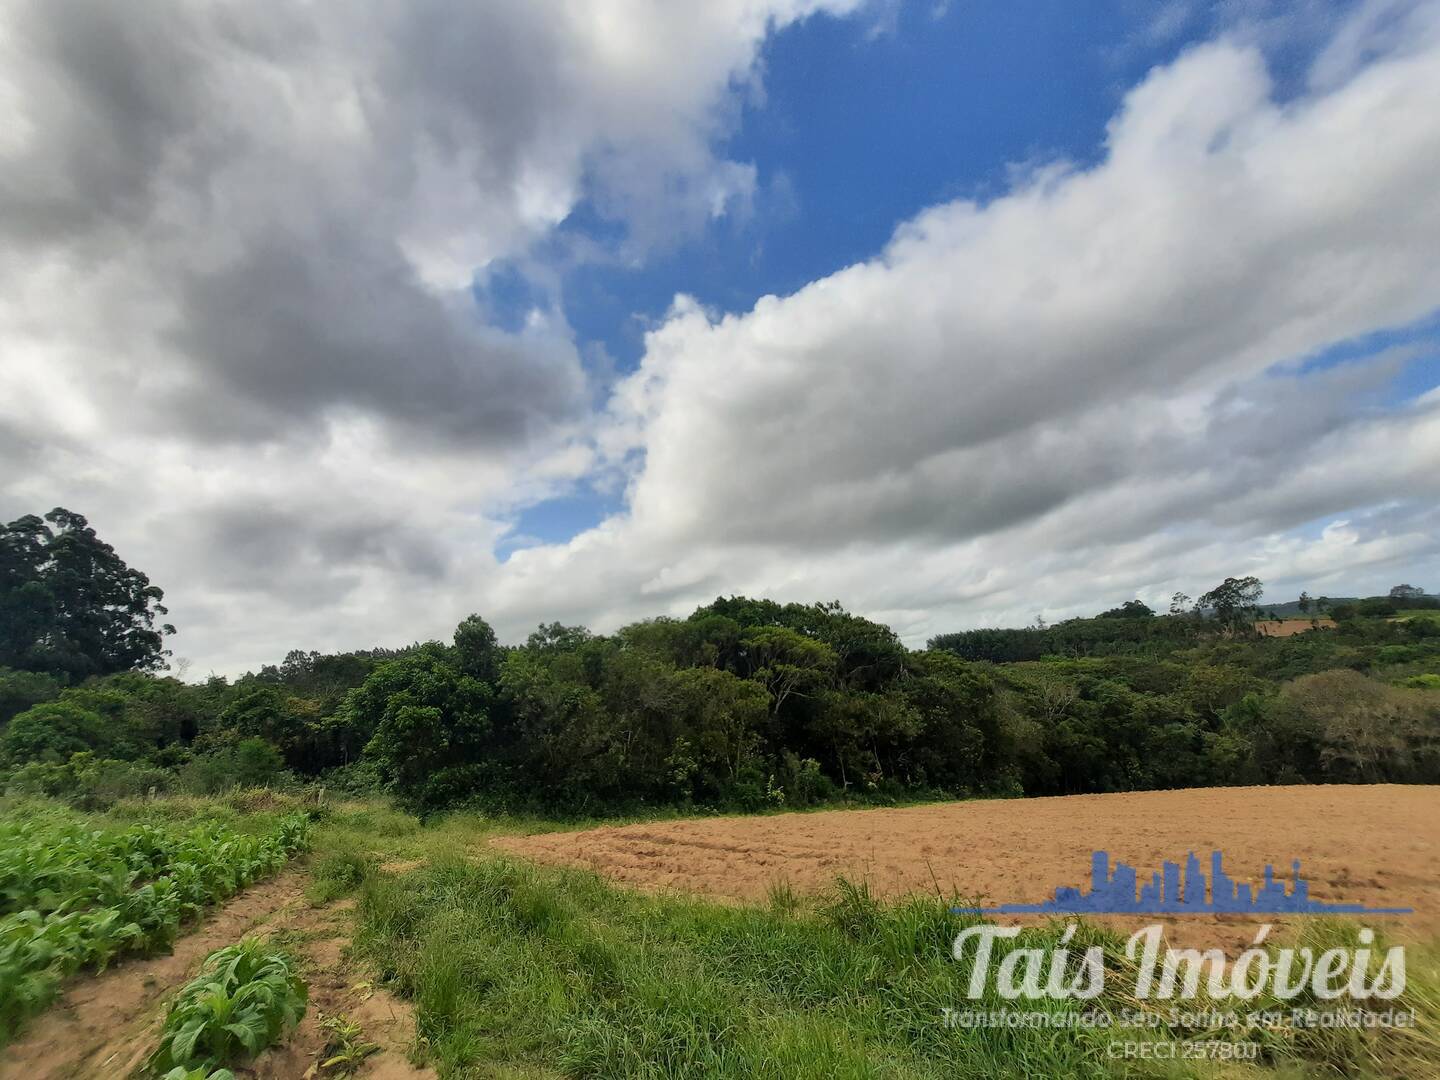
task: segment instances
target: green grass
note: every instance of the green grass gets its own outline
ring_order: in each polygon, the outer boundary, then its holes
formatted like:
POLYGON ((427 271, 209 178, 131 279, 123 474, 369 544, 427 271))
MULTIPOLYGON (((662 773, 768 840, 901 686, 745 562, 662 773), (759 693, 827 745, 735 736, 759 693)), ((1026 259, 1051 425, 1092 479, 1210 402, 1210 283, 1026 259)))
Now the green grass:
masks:
MULTIPOLYGON (((386 980, 416 1003, 421 1049, 446 1077, 538 1076, 571 1077, 917 1078, 1175 1076, 1412 1076, 1440 1074, 1440 1048, 1433 1043, 1440 1011, 1435 970, 1412 970, 1410 997, 1423 1014, 1418 1035, 1331 1033, 1295 1040, 1272 1034, 1209 1037, 1259 1038, 1266 1052, 1262 1066, 1194 1066, 1173 1062, 1117 1062, 1106 1055, 1112 1038, 1156 1038, 1153 1032, 946 1028, 942 1008, 1000 1008, 1003 1001, 966 1001, 967 968, 949 956, 954 935, 967 923, 934 895, 882 905, 861 885, 843 882, 816 902, 777 888, 766 907, 727 906, 697 899, 646 896, 608 885, 588 872, 543 868, 496 855, 478 859, 443 859, 403 876, 371 874, 361 889, 359 947, 386 980)), ((1134 976, 1120 939, 1087 925, 1071 949, 1101 943, 1110 975, 1097 1005, 1114 1013, 1139 1004, 1123 997, 1134 976)), ((1028 929, 1017 943, 1033 947, 1057 942, 1059 927, 1028 929)), ((1039 1002, 1021 1005, 1026 1010, 1079 1011, 1079 1002, 1039 1002)), ((1321 930, 1332 939, 1349 928, 1321 930)))
MULTIPOLYGON (((77 815, 41 800, 0 804, 0 819, 75 822, 110 828, 140 820, 223 824, 243 833, 262 833, 302 806, 316 822, 307 895, 313 904, 358 895, 356 954, 364 978, 381 980, 417 1006, 417 1058, 435 1065, 442 1077, 764 1078, 1201 1077, 1303 1078, 1440 1076, 1440 977, 1434 949, 1409 951, 1409 989, 1400 1006, 1416 1008, 1421 1022, 1415 1031, 1213 1034, 1214 1039, 1259 1038, 1264 1056, 1258 1065, 1113 1060, 1106 1051, 1114 1038, 1166 1039, 1176 1032, 946 1028, 942 1009, 1002 1008, 1000 999, 970 1003, 964 995, 968 969, 949 955, 955 934, 971 920, 950 914, 950 899, 929 895, 886 904, 873 898, 863 884, 839 882, 825 897, 807 897, 777 883, 765 904, 738 907, 695 898, 645 895, 611 885, 587 871, 542 867, 502 854, 488 842, 497 835, 573 828, 575 823, 457 814, 425 823, 374 801, 308 803, 293 796, 253 793, 118 804, 105 815, 77 815)), ((1092 1005, 1113 1011, 1139 1005, 1123 996, 1134 976, 1120 939, 1084 924, 1072 952, 1094 941, 1106 951, 1106 993, 1092 1005)), ((1345 942, 1355 925, 1310 923, 1308 944, 1318 949, 1345 942)), ((1055 945, 1059 926, 1027 929, 1015 946, 1055 945)), ((1023 1003, 1025 1010, 1078 1011, 1078 1002, 1023 1003)))
MULTIPOLYGON (((380 963, 384 975, 417 1001, 420 1030, 444 1076, 504 1066, 544 1066, 563 1076, 658 1077, 681 1076, 816 1077, 1037 1075, 1035 1058, 1006 1039, 987 1047, 970 1046, 937 1023, 942 1005, 958 1004, 957 973, 945 955, 955 922, 932 900, 885 914, 860 892, 837 898, 829 918, 788 916, 772 910, 727 907, 696 901, 643 897, 608 887, 587 873, 543 870, 496 856, 477 863, 450 861, 398 879, 382 877, 368 882, 361 897, 362 948, 380 963)), ((1044 1059, 1050 1075, 1102 1075, 1097 1048, 1078 1044, 1054 1049, 1044 1059)))
POLYGON ((342 841, 335 846, 320 853, 311 864, 311 882, 306 891, 307 900, 314 905, 319 906, 349 895, 356 891, 376 869, 375 858, 353 843, 342 841))

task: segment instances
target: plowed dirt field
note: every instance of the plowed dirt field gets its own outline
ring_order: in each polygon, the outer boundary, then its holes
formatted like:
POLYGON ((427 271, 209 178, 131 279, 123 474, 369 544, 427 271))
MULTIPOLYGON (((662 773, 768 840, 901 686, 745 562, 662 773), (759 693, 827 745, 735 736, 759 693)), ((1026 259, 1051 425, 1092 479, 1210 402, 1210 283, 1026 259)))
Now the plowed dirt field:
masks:
MULTIPOLYGON (((1440 787, 1377 785, 1228 788, 951 803, 900 808, 682 820, 499 839, 495 844, 541 862, 585 865, 612 879, 643 888, 700 892, 741 901, 763 901, 773 883, 786 882, 798 891, 822 891, 840 875, 865 880, 880 895, 941 891, 982 905, 1043 902, 1058 885, 1088 885, 1091 850, 1100 849, 1136 868, 1143 882, 1167 859, 1181 862, 1194 850, 1208 874, 1211 850, 1222 850, 1230 877, 1258 883, 1268 862, 1287 883, 1296 858, 1316 900, 1415 909, 1411 916, 1374 917, 1372 922, 1404 939, 1440 936, 1440 787)), ((1243 948, 1263 921, 1285 927, 1295 920, 1227 915, 1166 918, 1172 941, 1243 948)), ((1154 920, 1141 916, 1102 920, 1123 931, 1154 920)))

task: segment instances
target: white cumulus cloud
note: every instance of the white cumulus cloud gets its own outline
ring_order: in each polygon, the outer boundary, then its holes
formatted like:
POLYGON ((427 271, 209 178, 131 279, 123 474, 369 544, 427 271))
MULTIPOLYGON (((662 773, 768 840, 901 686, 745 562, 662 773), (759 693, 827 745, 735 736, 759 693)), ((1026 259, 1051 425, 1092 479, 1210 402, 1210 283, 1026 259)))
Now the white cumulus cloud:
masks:
POLYGON ((918 641, 938 631, 1192 592, 1232 573, 1257 573, 1278 591, 1376 587, 1440 573, 1440 399, 1394 400, 1388 387, 1406 365, 1434 365, 1433 350, 1380 343, 1337 366, 1306 363, 1333 345, 1425 319, 1440 305, 1440 3, 1368 4, 1337 30, 1294 95, 1277 95, 1254 27, 1192 49, 1129 90, 1111 122, 1100 163, 1019 173, 1001 198, 940 204, 899 225, 883 252, 746 311, 721 313, 683 294, 647 337, 644 359, 595 410, 596 384, 563 317, 540 312, 516 332, 487 324, 469 285, 497 261, 533 259, 582 199, 619 225, 615 237, 580 255, 632 263, 744 205, 758 183, 754 166, 715 151, 745 101, 760 103, 759 47, 777 28, 817 13, 848 14, 853 0, 499 2, 365 0, 345 5, 15 0, 0 16, 0 516, 70 506, 167 590, 192 672, 243 670, 298 647, 355 647, 443 635, 470 609, 486 613, 509 639, 545 618, 604 628, 736 592, 806 600, 838 598, 918 641), (570 540, 496 557, 506 513, 582 477, 600 485, 620 478, 624 510, 570 540))

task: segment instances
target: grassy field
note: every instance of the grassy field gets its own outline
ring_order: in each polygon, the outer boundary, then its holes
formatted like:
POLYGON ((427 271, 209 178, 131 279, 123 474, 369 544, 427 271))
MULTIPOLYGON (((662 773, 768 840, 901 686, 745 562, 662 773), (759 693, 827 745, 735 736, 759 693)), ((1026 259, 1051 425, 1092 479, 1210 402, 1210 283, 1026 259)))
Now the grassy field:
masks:
MULTIPOLYGON (((310 906, 346 910, 352 920, 351 980, 370 980, 414 1004, 412 1058, 446 1077, 842 1078, 1200 1076, 1307 1077, 1363 1076, 1414 1077, 1440 1074, 1440 980, 1433 951, 1410 950, 1408 994, 1396 1006, 1416 1008, 1420 1024, 1414 1032, 1289 1034, 1262 1030, 1239 1037, 1259 1043, 1259 1064, 1113 1059, 1110 1043, 1127 1038, 1224 1039, 1226 1033, 1171 1029, 1160 1012, 1150 1030, 963 1029, 942 1023, 945 1008, 999 1008, 1003 1001, 966 1001, 967 967, 951 959, 952 939, 970 920, 950 914, 951 898, 933 894, 881 902, 861 883, 839 881, 823 895, 802 898, 778 886, 763 903, 743 905, 687 897, 647 895, 612 885, 586 870, 541 866, 498 852, 488 841, 499 835, 557 828, 555 823, 457 815, 425 824, 374 801, 315 806, 314 852, 301 862, 310 906), (334 902, 353 896, 354 911, 334 902)), ((265 792, 120 805, 94 823, 217 821, 257 832, 300 803, 265 792)), ((1093 1006, 1117 1012, 1140 1004, 1123 996, 1129 966, 1120 938, 1087 926, 1070 948, 1099 943, 1114 976, 1093 1006)), ((1025 930, 1017 945, 1055 944, 1059 925, 1025 930)), ((1345 941, 1350 928, 1320 925, 1313 930, 1316 946, 1345 941)), ((44 803, 0 805, 0 818, 49 813, 44 803)), ((1039 1001, 1024 1008, 1075 1012, 1079 1003, 1039 1001)))
MULTIPOLYGON (((950 914, 954 899, 931 894, 882 903, 863 884, 840 880, 824 895, 802 898, 778 886, 764 904, 734 905, 697 898, 647 895, 611 885, 587 870, 544 867, 493 852, 487 838, 538 826, 463 816, 388 837, 336 828, 313 869, 322 896, 353 888, 359 898, 358 947, 384 978, 417 1004, 418 1036, 442 1076, 573 1077, 823 1077, 1394 1076, 1440 1075, 1440 980, 1434 951, 1412 951, 1407 1005, 1422 1017, 1415 1032, 1244 1035, 1260 1043, 1260 1065, 1113 1060, 1111 1041, 1173 1036, 1184 1041, 1227 1038, 1223 1031, 1136 1030, 964 1030, 942 1024, 943 1009, 1000 1008, 1000 999, 971 1003, 964 997, 968 969, 951 958, 953 937, 972 920, 950 914)), ((1097 1006, 1116 1014, 1139 1003, 1122 996, 1132 970, 1119 937, 1089 926, 1071 948, 1099 942, 1113 976, 1097 1006)), ((1314 923, 1308 943, 1316 949, 1353 940, 1353 926, 1314 923)), ((1059 924, 1024 931, 1016 946, 1055 945, 1063 931, 1059 924)), ((1078 1003, 1039 1003, 1024 1008, 1079 1011, 1078 1003)), ((1278 1005, 1261 999, 1248 1007, 1258 1012, 1278 1005)))

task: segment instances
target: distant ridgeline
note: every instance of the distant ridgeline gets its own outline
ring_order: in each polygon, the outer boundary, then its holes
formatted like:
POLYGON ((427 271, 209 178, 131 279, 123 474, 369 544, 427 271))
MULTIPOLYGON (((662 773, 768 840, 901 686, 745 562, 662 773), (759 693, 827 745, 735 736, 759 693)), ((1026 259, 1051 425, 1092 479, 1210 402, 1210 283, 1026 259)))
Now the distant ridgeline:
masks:
POLYGON ((929 648, 947 651, 971 661, 1011 662, 1034 661, 1047 656, 1099 656, 1144 652, 1165 652, 1194 643, 1214 631, 1202 621, 1189 618, 1157 616, 1150 618, 1105 618, 1073 619, 1043 627, 1009 628, 985 628, 937 635, 927 642, 929 648))
POLYGON ((1261 614, 1267 618, 1272 614, 1279 618, 1286 619, 1315 617, 1324 614, 1334 607, 1358 605, 1364 598, 1359 597, 1330 597, 1323 613, 1318 609, 1317 602, 1312 601, 1308 606, 1309 610, 1302 610, 1300 599, 1278 604, 1269 604, 1261 605, 1261 614))
MULTIPOLYGON (((951 652, 967 660, 1001 663, 1036 661, 1048 656, 1072 657, 1141 654, 1159 655, 1214 637, 1220 628, 1206 612, 1191 610, 1171 615, 1157 615, 1138 604, 1140 614, 1122 614, 1123 608, 1099 617, 1070 619, 1052 624, 1017 628, 983 628, 937 635, 928 640, 927 647, 951 652)), ((1440 609, 1440 597, 1426 594, 1404 599, 1388 597, 1303 599, 1277 604, 1254 604, 1249 610, 1250 620, 1320 618, 1342 620, 1352 617, 1386 618, 1408 609, 1440 609)))

